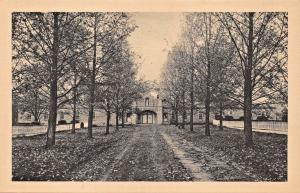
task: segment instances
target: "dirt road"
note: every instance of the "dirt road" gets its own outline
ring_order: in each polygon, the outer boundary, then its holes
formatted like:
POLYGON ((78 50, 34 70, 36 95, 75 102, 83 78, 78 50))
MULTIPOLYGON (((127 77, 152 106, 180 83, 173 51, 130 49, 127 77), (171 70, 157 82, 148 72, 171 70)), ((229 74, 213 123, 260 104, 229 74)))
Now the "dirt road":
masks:
POLYGON ((72 171, 69 176, 73 180, 122 181, 173 181, 171 180, 185 181, 193 179, 189 172, 174 154, 172 148, 167 143, 161 134, 162 131, 160 127, 152 125, 142 126, 134 128, 134 131, 127 131, 129 135, 125 140, 121 139, 110 145, 110 147, 98 154, 95 154, 92 159, 72 171), (103 169, 103 165, 107 165, 107 167, 103 169), (110 162, 106 164, 105 162, 110 162))
POLYGON ((243 147, 242 134, 239 130, 226 129, 222 132, 215 128, 211 137, 203 135, 204 128, 198 126, 192 133, 187 129, 179 129, 175 126, 165 125, 139 125, 122 128, 118 131, 113 129, 109 135, 105 135, 105 128, 94 128, 94 136, 91 140, 86 138, 86 129, 80 129, 74 134, 67 132, 57 133, 57 142, 55 147, 49 149, 42 147, 46 136, 36 136, 13 139, 13 180, 56 181, 155 181, 262 181, 275 180, 284 181, 286 177, 286 137, 273 134, 255 134, 257 144, 252 148, 243 147))
POLYGON ((123 181, 191 181, 206 181, 215 180, 215 173, 211 173, 209 169, 216 168, 222 173, 224 180, 239 180, 252 178, 235 168, 232 163, 230 164, 210 155, 206 147, 197 147, 174 134, 168 126, 145 125, 134 128, 134 131, 128 132, 132 134, 124 139, 116 140, 107 148, 99 153, 95 154, 92 158, 74 170, 70 174, 72 180, 123 181))

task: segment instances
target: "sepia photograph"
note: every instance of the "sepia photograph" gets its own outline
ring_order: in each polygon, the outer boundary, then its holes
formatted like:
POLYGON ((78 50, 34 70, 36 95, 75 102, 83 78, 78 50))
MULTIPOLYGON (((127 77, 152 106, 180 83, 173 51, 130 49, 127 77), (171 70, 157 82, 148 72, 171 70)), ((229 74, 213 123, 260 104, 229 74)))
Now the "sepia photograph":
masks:
POLYGON ((288 22, 289 14, 284 12, 105 12, 11 12, 11 104, 12 181, 72 181, 76 182, 91 181, 139 181, 162 182, 170 181, 183 182, 189 181, 200 182, 288 182, 288 22))

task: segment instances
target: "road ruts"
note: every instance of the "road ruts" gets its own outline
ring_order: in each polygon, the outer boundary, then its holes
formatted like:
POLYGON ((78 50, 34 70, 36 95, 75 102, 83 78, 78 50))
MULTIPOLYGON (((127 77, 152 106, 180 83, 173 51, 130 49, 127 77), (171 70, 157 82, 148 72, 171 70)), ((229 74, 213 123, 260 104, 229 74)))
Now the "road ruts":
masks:
POLYGON ((185 168, 183 166, 174 156, 173 152, 160 134, 161 126, 153 125, 148 125, 146 126, 141 126, 136 129, 134 136, 127 145, 125 149, 118 155, 114 161, 107 170, 105 174, 102 178, 102 180, 109 181, 178 181, 184 181, 192 179, 185 168))

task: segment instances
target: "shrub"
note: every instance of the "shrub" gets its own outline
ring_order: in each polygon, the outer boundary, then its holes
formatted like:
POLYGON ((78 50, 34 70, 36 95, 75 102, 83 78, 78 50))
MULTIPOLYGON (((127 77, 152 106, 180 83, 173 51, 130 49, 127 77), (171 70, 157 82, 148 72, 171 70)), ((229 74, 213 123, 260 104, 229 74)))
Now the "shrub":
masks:
POLYGON ((233 121, 233 119, 234 121, 233 116, 225 116, 225 120, 228 121, 233 121))
POLYGON ((282 120, 283 122, 287 122, 288 121, 288 117, 287 113, 282 115, 282 120))
POLYGON ((258 116, 256 120, 259 121, 268 121, 268 117, 261 115, 263 116, 258 116))
POLYGON ((31 126, 33 124, 29 123, 25 123, 19 122, 21 123, 17 123, 16 126, 31 126))
POLYGON ((67 124, 66 120, 59 120, 58 122, 59 126, 61 124, 67 124))
POLYGON ((32 122, 31 125, 41 125, 41 123, 39 122, 32 122))
POLYGON ((220 120, 221 118, 221 116, 219 115, 215 115, 215 120, 220 120))

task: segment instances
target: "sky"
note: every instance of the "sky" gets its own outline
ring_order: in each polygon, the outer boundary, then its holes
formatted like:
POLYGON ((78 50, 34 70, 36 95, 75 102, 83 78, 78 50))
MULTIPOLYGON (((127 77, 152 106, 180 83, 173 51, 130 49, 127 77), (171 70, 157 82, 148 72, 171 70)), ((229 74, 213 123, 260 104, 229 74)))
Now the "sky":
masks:
POLYGON ((182 13, 176 13, 172 12, 168 13, 145 13, 130 13, 133 21, 138 27, 131 35, 128 40, 134 52, 142 58, 136 58, 139 65, 139 70, 138 77, 141 77, 145 80, 155 80, 159 81, 161 70, 163 66, 167 59, 168 52, 177 41, 180 36, 182 23, 184 19, 182 13))

